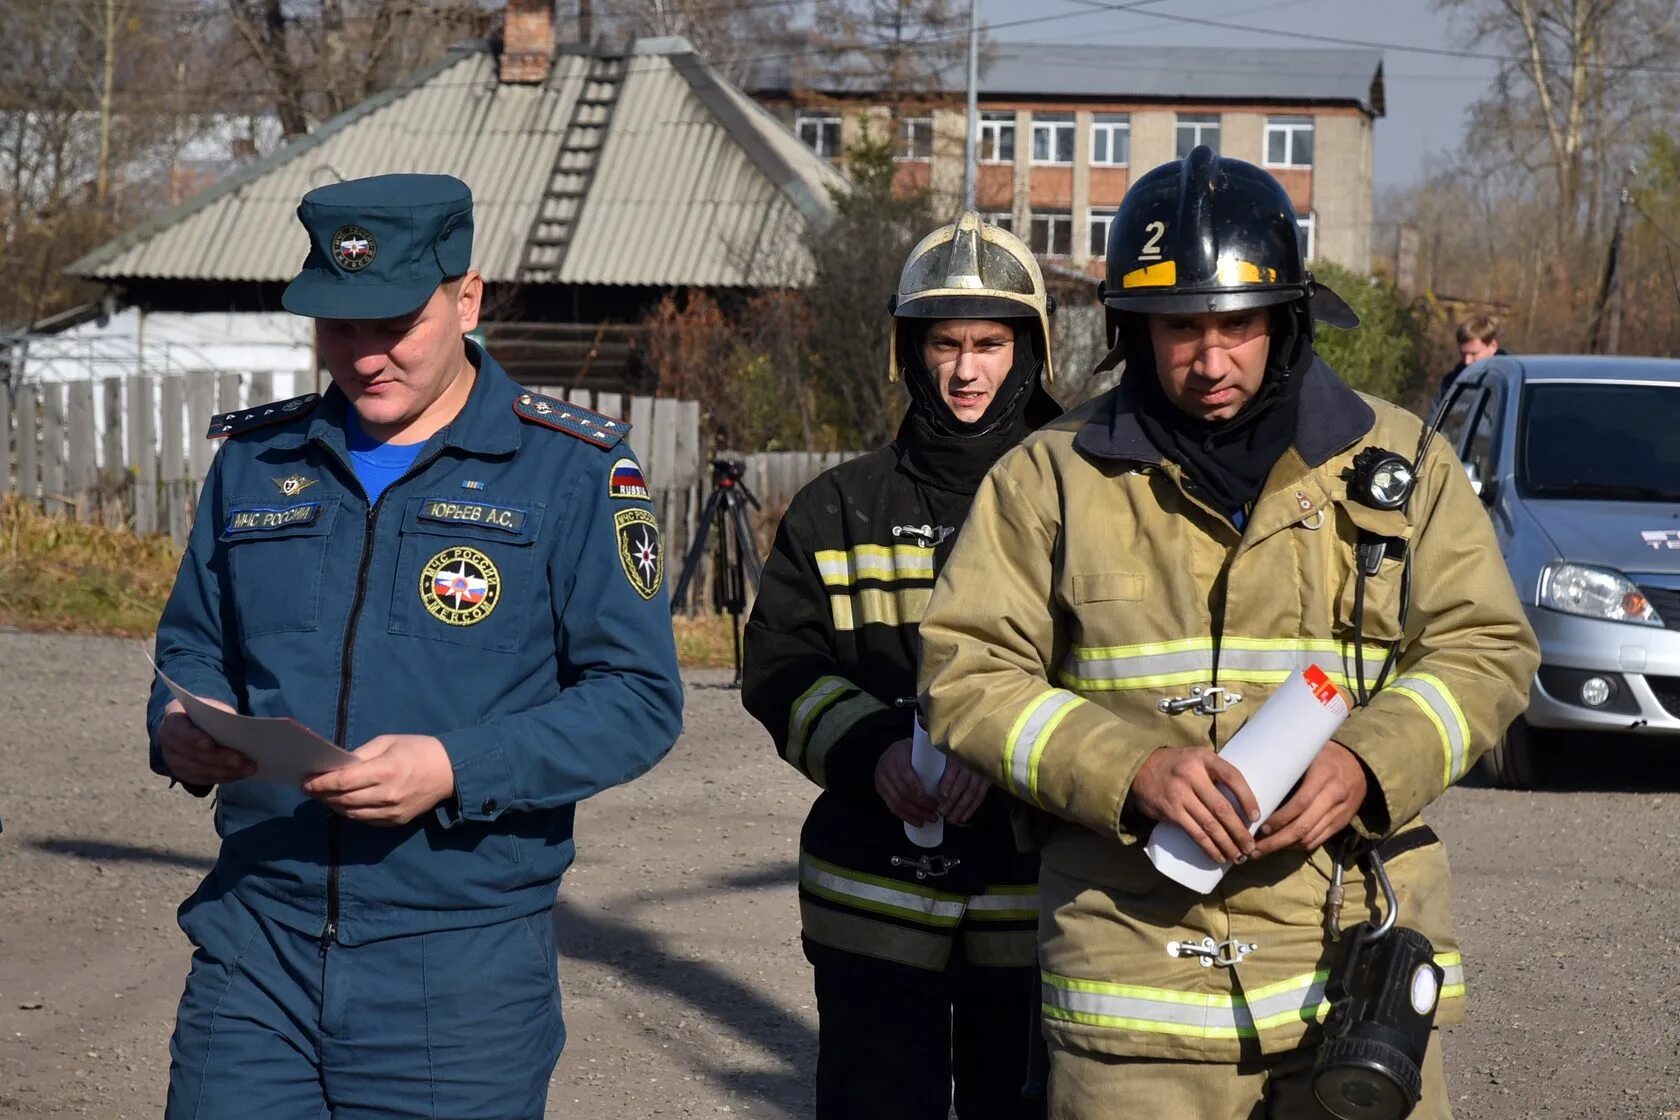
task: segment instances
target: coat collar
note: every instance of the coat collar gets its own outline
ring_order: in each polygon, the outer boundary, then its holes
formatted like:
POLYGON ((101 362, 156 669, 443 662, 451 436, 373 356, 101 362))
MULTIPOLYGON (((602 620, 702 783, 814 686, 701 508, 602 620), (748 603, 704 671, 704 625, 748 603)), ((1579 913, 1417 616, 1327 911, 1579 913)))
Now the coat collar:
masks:
MULTIPOLYGON (((1375 411, 1316 354, 1303 377, 1294 447, 1309 468, 1316 468, 1367 434, 1375 425, 1375 411)), ((1138 419, 1138 394, 1125 376, 1111 392, 1107 406, 1094 411, 1075 435, 1076 448, 1097 459, 1122 460, 1158 465, 1164 460, 1162 454, 1146 436, 1138 419)))
MULTIPOLYGON (((510 454, 519 448, 525 427, 511 407, 521 390, 494 359, 474 342, 466 341, 467 356, 478 372, 468 398, 457 415, 444 428, 432 436, 420 453, 424 457, 447 447, 478 455, 510 454)), ((335 384, 328 388, 307 423, 274 438, 272 446, 296 447, 309 442, 321 443, 343 454, 345 449, 344 427, 348 400, 335 384)))

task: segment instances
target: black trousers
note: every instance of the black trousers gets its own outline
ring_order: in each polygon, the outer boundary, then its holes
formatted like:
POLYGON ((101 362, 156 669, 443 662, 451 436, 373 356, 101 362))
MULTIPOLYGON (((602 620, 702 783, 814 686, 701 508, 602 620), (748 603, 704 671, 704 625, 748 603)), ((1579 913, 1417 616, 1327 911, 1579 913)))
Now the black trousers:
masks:
POLYGON ((848 953, 806 942, 806 952, 813 965, 819 1016, 819 1050, 816 1089, 816 1120, 947 1120, 954 1099, 958 1120, 1040 1120, 1047 1114, 1041 1086, 1047 1059, 1038 1029, 1039 981, 1036 967, 977 967, 962 960, 959 936, 949 968, 940 973, 848 953), (1040 1083, 1031 1100, 1021 1092, 1031 1076, 1040 1083))

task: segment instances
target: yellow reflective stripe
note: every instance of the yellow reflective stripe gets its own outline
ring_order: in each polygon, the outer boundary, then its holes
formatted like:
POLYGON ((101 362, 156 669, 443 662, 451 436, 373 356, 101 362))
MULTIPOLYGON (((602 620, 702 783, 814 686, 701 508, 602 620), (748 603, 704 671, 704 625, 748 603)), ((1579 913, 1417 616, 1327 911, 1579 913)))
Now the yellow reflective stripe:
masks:
POLYGON ((1121 281, 1121 288, 1173 286, 1176 282, 1176 261, 1166 260, 1123 274, 1121 281))
MULTIPOLYGON (((1083 691, 1118 691, 1210 683, 1214 674, 1214 642, 1210 636, 1129 646, 1075 647, 1070 652, 1058 677, 1059 683, 1083 691)), ((1222 683, 1279 684, 1310 665, 1317 665, 1334 681, 1345 689, 1356 674, 1353 644, 1330 639, 1273 639, 1228 637, 1220 643, 1218 677, 1222 683)), ((1374 683, 1384 664, 1386 647, 1372 642, 1364 661, 1366 683, 1374 683)))
POLYGON ((831 587, 849 587, 859 579, 875 579, 884 581, 934 578, 934 549, 922 546, 906 545, 883 546, 875 545, 860 545, 847 550, 818 550, 813 555, 824 585, 831 587))
POLYGON ((873 696, 862 691, 858 694, 825 709, 814 733, 810 738, 804 754, 803 767, 813 781, 826 788, 826 757, 834 744, 861 720, 880 711, 884 711, 888 708, 873 696))
POLYGON ((988 886, 984 893, 972 896, 967 901, 967 911, 970 917, 978 921, 1015 921, 1036 920, 1039 912, 1039 895, 1037 886, 988 886))
MULTIPOLYGON (((1298 1023, 1322 1021, 1330 1006, 1324 996, 1328 970, 1300 975, 1241 994, 1192 992, 1078 979, 1042 970, 1042 1012, 1047 1018, 1103 1028, 1159 1034, 1222 1039, 1254 1038, 1259 1032, 1298 1023)), ((1445 972, 1440 999, 1463 996, 1463 974, 1460 954, 1436 954, 1434 960, 1445 972)))
POLYGON ((1060 976, 1043 971, 1043 1013, 1049 1018, 1105 1028, 1194 1037, 1230 1039, 1255 1037, 1261 1030, 1296 1022, 1317 1020, 1328 1009, 1322 997, 1327 971, 1314 972, 1269 986, 1249 998, 1221 993, 1197 993, 1083 980, 1060 976))
POLYGON ((928 587, 914 587, 895 591, 878 588, 859 588, 847 594, 830 594, 832 620, 836 631, 852 631, 870 623, 894 626, 919 624, 931 597, 932 589, 928 587))
MULTIPOLYGON (((882 917, 853 910, 840 910, 800 897, 800 909, 803 935, 815 943, 868 957, 881 958, 932 971, 943 971, 949 962, 954 931, 920 926, 914 928, 886 921, 882 917)), ((1026 963, 1032 963, 1030 952, 1026 963)))
POLYGON ((811 725, 818 715, 845 691, 857 687, 843 678, 835 676, 824 676, 818 678, 794 703, 790 710, 789 729, 785 757, 792 764, 801 767, 811 725))
POLYGON ((963 897, 899 881, 841 868, 800 851, 800 881, 802 888, 817 896, 852 907, 937 927, 955 927, 961 920, 966 905, 963 897))
POLYGON ((1062 689, 1048 689, 1025 706, 1013 724, 1006 740, 1002 770, 1010 792, 1037 801, 1037 769, 1044 747, 1051 734, 1074 705, 1081 702, 1078 697, 1062 689))
POLYGON ((1389 686, 1417 704, 1436 729, 1441 738, 1443 749, 1443 789, 1463 775, 1469 734, 1467 723, 1462 711, 1443 682, 1432 674, 1412 672, 1398 678, 1389 686))

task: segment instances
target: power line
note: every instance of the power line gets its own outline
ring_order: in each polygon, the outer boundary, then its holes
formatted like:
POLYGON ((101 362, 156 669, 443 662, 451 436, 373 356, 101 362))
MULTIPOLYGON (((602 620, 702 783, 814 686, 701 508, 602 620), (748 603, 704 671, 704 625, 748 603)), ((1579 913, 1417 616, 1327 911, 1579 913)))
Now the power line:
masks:
MULTIPOLYGON (((1165 12, 1150 12, 1147 17, 1172 22, 1288 39, 1387 51, 1522 65, 1528 63, 1526 58, 1487 52, 1383 42, 1232 23, 1217 19, 1187 16, 1165 12)), ((1680 67, 1658 67, 1634 63, 1597 62, 1588 60, 1580 64, 1589 68, 1661 75, 1680 75, 1680 67)), ((1071 0, 1076 3, 1097 9, 1120 10, 1128 6, 1097 0, 1071 0)))

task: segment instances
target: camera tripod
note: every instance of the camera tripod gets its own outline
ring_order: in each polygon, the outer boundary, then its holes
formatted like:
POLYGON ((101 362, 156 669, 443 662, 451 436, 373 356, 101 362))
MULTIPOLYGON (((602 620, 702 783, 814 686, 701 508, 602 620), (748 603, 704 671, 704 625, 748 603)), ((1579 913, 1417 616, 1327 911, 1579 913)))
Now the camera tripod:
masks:
POLYGON ((712 491, 702 511, 695 536, 685 556, 682 575, 672 595, 671 607, 673 614, 687 605, 689 589, 714 526, 717 530, 711 600, 715 610, 731 614, 734 646, 734 688, 742 684, 743 661, 741 616, 746 607, 748 582, 756 594, 763 568, 758 557, 747 509, 761 509, 759 501, 743 481, 745 463, 721 458, 712 460, 712 491))

